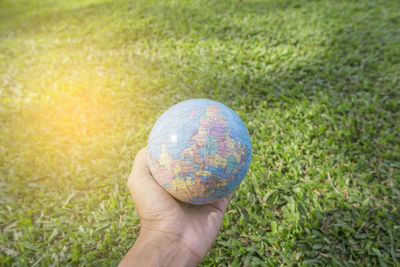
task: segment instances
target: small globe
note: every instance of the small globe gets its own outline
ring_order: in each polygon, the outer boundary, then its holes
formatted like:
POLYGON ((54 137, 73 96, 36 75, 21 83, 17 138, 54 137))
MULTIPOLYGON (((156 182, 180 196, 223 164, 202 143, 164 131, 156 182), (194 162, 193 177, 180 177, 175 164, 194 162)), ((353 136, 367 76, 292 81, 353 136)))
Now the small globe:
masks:
POLYGON ((148 140, 147 157, 151 172, 156 181, 175 198, 186 203, 197 204, 206 204, 225 197, 234 191, 242 181, 248 170, 251 160, 252 150, 250 137, 246 126, 237 114, 226 106, 216 101, 205 99, 190 99, 174 105, 162 114, 153 127, 148 140))

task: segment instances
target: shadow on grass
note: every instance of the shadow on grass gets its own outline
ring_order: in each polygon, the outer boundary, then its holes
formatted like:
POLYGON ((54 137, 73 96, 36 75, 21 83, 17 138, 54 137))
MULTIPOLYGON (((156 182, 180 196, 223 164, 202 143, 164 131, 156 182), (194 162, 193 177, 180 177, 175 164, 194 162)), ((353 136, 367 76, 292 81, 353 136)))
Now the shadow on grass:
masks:
POLYGON ((293 246, 304 253, 305 263, 312 264, 319 264, 327 260, 333 264, 337 264, 341 265, 344 261, 348 264, 364 264, 367 258, 371 264, 383 265, 393 263, 398 263, 399 248, 397 240, 398 236, 398 232, 393 225, 395 221, 400 219, 399 215, 393 208, 390 210, 383 206, 371 204, 373 201, 367 203, 349 203, 349 199, 338 196, 338 198, 330 200, 338 203, 337 208, 329 210, 315 210, 307 214, 306 219, 301 220, 297 228, 298 233, 296 239, 298 240, 293 246))

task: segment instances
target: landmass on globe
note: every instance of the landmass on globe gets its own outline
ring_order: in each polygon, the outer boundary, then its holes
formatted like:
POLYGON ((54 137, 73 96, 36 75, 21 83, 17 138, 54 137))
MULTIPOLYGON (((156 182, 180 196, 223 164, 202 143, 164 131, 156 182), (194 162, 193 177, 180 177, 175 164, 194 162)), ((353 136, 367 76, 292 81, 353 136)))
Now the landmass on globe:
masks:
MULTIPOLYGON (((233 139, 227 123, 227 119, 217 105, 208 105, 198 121, 198 129, 192 133, 186 145, 181 148, 178 157, 174 158, 168 150, 166 144, 161 143, 161 152, 156 159, 150 152, 149 157, 151 171, 159 184, 173 196, 182 201, 192 203, 196 203, 198 199, 206 199, 213 195, 219 189, 224 189, 229 181, 232 181, 240 171, 245 172, 239 176, 243 177, 247 171, 247 168, 241 169, 246 162, 248 152, 245 144, 233 139)), ((190 113, 190 117, 194 117, 198 112, 195 106, 190 113)))

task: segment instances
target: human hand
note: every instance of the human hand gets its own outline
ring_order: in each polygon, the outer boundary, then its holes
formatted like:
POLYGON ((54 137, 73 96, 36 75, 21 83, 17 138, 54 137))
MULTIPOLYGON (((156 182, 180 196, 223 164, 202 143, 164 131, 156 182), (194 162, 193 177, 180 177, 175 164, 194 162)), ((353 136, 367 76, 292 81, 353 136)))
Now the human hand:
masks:
POLYGON ((187 204, 179 201, 175 199, 160 186, 152 177, 148 165, 146 147, 138 152, 135 158, 132 170, 127 183, 129 189, 140 219, 141 226, 139 236, 134 245, 121 262, 119 266, 147 266, 151 265, 166 266, 194 266, 199 263, 211 247, 215 240, 219 231, 225 212, 232 195, 225 198, 209 204, 198 206, 187 204))

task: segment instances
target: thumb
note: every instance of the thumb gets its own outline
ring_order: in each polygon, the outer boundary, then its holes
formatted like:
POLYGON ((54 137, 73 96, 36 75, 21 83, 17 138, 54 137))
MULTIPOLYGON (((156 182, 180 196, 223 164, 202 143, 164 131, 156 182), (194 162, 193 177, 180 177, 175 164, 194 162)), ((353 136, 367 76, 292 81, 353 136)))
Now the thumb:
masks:
POLYGON ((152 207, 150 206, 158 205, 164 201, 170 201, 174 199, 156 182, 152 176, 148 165, 147 158, 147 151, 146 147, 138 152, 135 158, 133 165, 132 170, 127 182, 128 187, 133 200, 139 212, 140 212, 140 209, 146 209, 152 207))

